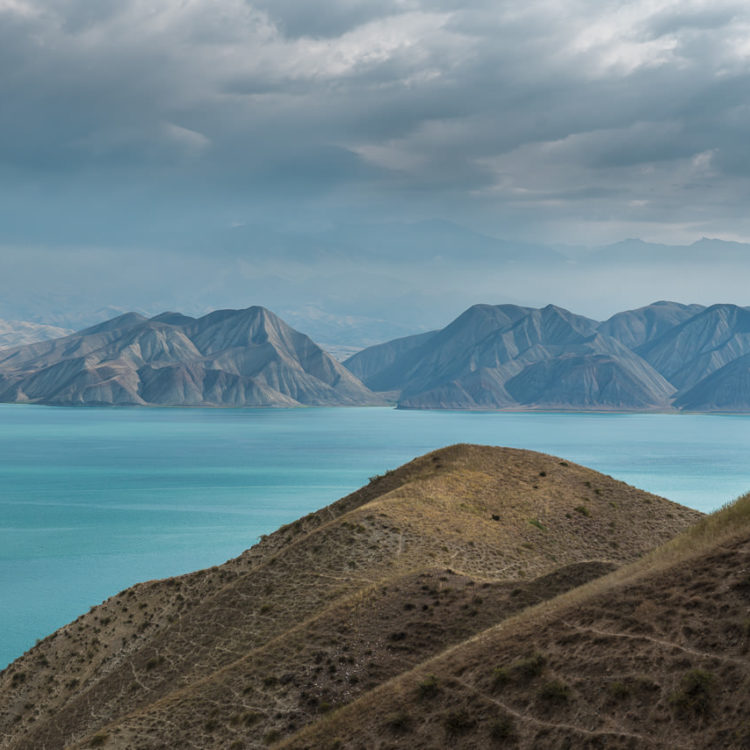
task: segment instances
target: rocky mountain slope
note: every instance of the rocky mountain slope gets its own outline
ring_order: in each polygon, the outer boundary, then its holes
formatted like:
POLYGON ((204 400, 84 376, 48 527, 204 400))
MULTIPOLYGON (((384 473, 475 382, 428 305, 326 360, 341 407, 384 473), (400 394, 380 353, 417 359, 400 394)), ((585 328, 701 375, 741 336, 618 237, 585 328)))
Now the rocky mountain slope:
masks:
POLYGON ((750 311, 733 305, 699 306, 660 301, 644 308, 623 312, 601 323, 551 305, 541 309, 501 305, 475 305, 441 331, 402 339, 366 349, 345 362, 370 388, 396 396, 400 408, 504 409, 524 408, 563 409, 669 410, 676 409, 750 411, 750 395, 745 388, 732 392, 732 384, 741 379, 742 364, 722 370, 750 352, 750 311))
POLYGON ((566 748, 605 748, 675 750, 743 750, 750 746, 750 692, 750 632, 748 613, 750 598, 750 494, 704 520, 642 560, 536 606, 531 607, 367 693, 329 718, 318 721, 279 745, 286 750, 381 747, 419 749, 440 747, 539 750, 566 748))
POLYGON ((9 348, 39 341, 62 337, 68 335, 71 331, 61 327, 25 321, 9 320, 0 320, 0 349, 9 348))
MULTIPOLYGON (((674 389, 651 365, 613 337, 598 332, 598 322, 551 305, 539 310, 506 305, 478 305, 469 309, 446 328, 392 360, 385 368, 373 371, 360 367, 364 382, 376 391, 399 391, 399 406, 403 408, 499 408, 530 407, 644 409, 667 408, 674 389)), ((369 349, 357 355, 357 363, 374 362, 369 349)))
POLYGON ((693 304, 689 305, 666 301, 660 301, 644 307, 619 313, 614 315, 598 327, 599 332, 615 338, 630 349, 635 349, 657 338, 676 326, 684 322, 705 309, 702 305, 693 304))
MULTIPOLYGON (((444 720, 435 710, 447 700, 450 654, 484 642, 523 612, 628 563, 695 523, 700 514, 564 460, 528 451, 461 445, 430 453, 380 477, 353 494, 268 536, 241 556, 221 566, 177 578, 140 584, 115 596, 47 638, 0 674, 0 745, 5 750, 76 748, 260 748, 286 741, 300 747, 416 747, 423 716, 435 723, 423 747, 442 747, 444 720), (354 712, 331 713, 350 704, 354 712), (413 693, 415 668, 421 676, 413 693)), ((477 712, 448 726, 459 742, 468 725, 480 738, 497 707, 477 697, 477 712)), ((491 673, 501 656, 484 654, 483 668, 491 673)), ((455 680, 472 680, 477 666, 471 669, 455 680)), ((622 641, 623 659, 628 657, 630 640, 622 641)), ((523 638, 512 647, 525 650, 523 638)))
POLYGON ((0 401, 27 402, 64 405, 117 404, 124 405, 239 406, 356 405, 382 403, 381 399, 306 336, 296 331, 264 307, 252 307, 245 310, 220 310, 197 319, 171 312, 148 319, 135 313, 126 314, 66 337, 0 351, 0 401))

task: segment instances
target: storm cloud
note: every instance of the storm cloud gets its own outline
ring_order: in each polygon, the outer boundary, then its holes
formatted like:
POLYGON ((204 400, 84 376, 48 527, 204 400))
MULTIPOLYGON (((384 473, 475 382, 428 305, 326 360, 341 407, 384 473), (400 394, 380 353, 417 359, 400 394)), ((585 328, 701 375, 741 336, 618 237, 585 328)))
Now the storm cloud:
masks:
POLYGON ((750 11, 746 3, 723 0, 532 0, 524 3, 489 0, 161 0, 0 0, 0 244, 10 248, 49 247, 65 258, 65 247, 100 246, 175 252, 223 247, 211 238, 231 226, 256 225, 318 229, 343 223, 412 222, 442 217, 498 237, 539 242, 598 244, 633 236, 669 243, 689 243, 703 236, 750 240, 750 152, 746 146, 750 109, 750 11))

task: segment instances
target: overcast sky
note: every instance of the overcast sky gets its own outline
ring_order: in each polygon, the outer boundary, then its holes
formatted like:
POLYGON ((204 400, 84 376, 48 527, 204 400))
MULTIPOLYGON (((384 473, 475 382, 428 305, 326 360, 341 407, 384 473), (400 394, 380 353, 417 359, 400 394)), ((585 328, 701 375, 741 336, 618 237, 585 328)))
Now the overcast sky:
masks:
MULTIPOLYGON (((6 276, 33 255, 43 288, 46 272, 93 258, 101 275, 150 256, 171 259, 221 251, 221 234, 242 225, 317 233, 333 226, 446 219, 479 232, 518 241, 596 245, 631 237, 686 245, 704 236, 750 241, 750 6, 745 2, 693 0, 623 2, 603 0, 256 0, 0 0, 0 267, 6 276)), ((249 242, 244 260, 254 260, 249 242)))

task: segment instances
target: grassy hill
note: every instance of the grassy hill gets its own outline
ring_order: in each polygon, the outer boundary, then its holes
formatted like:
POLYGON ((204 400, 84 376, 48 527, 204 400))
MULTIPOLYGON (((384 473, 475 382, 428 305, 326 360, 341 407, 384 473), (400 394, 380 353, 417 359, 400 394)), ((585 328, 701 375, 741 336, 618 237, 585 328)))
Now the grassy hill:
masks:
POLYGON ((739 750, 750 747, 750 503, 749 494, 637 562, 514 616, 386 683, 349 706, 281 743, 282 748, 431 748, 447 746, 462 748, 639 748, 739 750))
MULTIPOLYGON (((276 531, 239 557, 220 566, 177 578, 144 583, 118 594, 44 640, 0 674, 0 746, 9 750, 74 747, 139 748, 255 748, 287 741, 301 747, 335 746, 333 738, 342 736, 340 747, 434 746, 442 731, 482 748, 489 703, 474 716, 472 705, 483 701, 448 688, 503 666, 509 673, 508 691, 517 690, 514 648, 519 659, 534 658, 544 645, 510 639, 508 658, 476 651, 486 638, 495 639, 547 602, 642 556, 697 521, 700 514, 559 458, 520 450, 460 445, 430 453, 378 478, 351 495, 276 531), (453 699, 470 717, 446 730, 443 713, 450 712, 453 699), (455 666, 466 648, 468 667, 455 666)), ((518 699, 507 711, 520 738, 525 726, 513 713, 518 699)), ((547 648, 542 671, 551 676, 552 656, 547 648)))

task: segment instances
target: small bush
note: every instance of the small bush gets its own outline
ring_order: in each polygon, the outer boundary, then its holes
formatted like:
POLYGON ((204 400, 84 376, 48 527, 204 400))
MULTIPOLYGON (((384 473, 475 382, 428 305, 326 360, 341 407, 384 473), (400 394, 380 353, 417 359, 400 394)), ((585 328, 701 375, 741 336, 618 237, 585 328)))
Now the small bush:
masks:
POLYGON ((629 696, 631 691, 628 685, 620 681, 615 681, 608 684, 608 693, 616 700, 621 700, 629 696))
POLYGON ((419 683, 418 688, 419 696, 422 698, 431 698, 437 696, 439 689, 437 678, 433 675, 428 675, 423 681, 419 683))
POLYGON ((558 680, 554 680, 543 685, 539 692, 539 697, 546 702, 555 703, 566 703, 570 696, 570 687, 566 684, 558 680))
POLYGON ((531 679, 540 675, 543 671, 546 664, 546 659, 541 653, 535 653, 527 657, 517 661, 512 664, 510 669, 513 676, 519 679, 531 679))
POLYGON ((510 674, 508 669, 503 667, 494 668, 492 680, 492 690, 498 691, 507 685, 511 678, 510 674))
POLYGON ((712 688, 715 680, 714 675, 701 669, 693 669, 686 673, 681 680, 679 689, 672 694, 670 701, 678 713, 685 715, 702 715, 707 713, 710 709, 712 688))
POLYGON ((537 519, 529 519, 529 523, 539 529, 546 532, 547 528, 537 519))
POLYGON ((399 711, 389 716, 386 721, 386 727, 392 732, 396 734, 404 734, 410 730, 412 721, 408 713, 404 711, 399 711))
POLYGON ((578 505, 580 506, 576 506, 574 510, 580 514, 586 517, 590 517, 590 512, 586 506, 584 505, 578 505))
POLYGON ((508 716, 502 716, 490 723, 489 732, 490 739, 496 742, 512 739, 515 735, 515 727, 512 718, 508 716))
POLYGON ((443 719, 443 725, 448 735, 456 735, 465 733, 472 729, 476 724, 476 720, 472 718, 464 708, 459 710, 451 711, 446 714, 443 719))
POLYGON ((94 748, 103 746, 107 742, 109 735, 105 733, 99 733, 94 735, 90 741, 89 746, 94 748))
POLYGON ((281 733, 278 729, 273 729, 266 733, 263 739, 264 743, 268 745, 272 744, 277 741, 281 738, 281 733))

